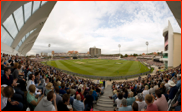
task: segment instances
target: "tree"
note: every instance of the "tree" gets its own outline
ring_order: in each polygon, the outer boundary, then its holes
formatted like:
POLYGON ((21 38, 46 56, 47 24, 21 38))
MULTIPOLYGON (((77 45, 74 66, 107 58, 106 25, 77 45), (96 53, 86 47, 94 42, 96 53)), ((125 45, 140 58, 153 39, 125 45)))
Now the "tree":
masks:
POLYGON ((127 53, 126 55, 125 53, 124 57, 128 57, 127 53))
POLYGON ((133 56, 137 56, 139 55, 134 53, 133 56))
POLYGON ((121 53, 121 58, 123 58, 124 57, 121 53))

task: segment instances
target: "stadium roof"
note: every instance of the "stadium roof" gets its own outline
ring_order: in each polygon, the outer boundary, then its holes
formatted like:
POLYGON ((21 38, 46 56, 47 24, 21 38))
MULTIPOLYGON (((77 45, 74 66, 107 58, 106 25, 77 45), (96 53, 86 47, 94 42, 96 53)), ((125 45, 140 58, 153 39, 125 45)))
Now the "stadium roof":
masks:
POLYGON ((56 3, 56 1, 2 1, 1 4, 1 52, 3 52, 13 54, 18 53, 24 55, 31 49, 41 30, 49 15, 53 8, 56 3), (17 52, 14 51, 19 51, 17 52))
POLYGON ((181 27, 181 1, 166 1, 166 2, 168 5, 174 16, 180 27, 181 27))

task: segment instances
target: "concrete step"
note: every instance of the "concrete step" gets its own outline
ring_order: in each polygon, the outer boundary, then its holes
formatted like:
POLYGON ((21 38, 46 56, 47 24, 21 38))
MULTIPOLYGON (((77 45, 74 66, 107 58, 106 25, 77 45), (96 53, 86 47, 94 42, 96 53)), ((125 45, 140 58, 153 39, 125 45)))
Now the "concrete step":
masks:
MULTIPOLYGON (((109 96, 105 95, 101 95, 103 96, 100 96, 100 98, 107 98, 108 100, 109 96)), ((111 95, 110 94, 110 96, 111 96, 111 95)))
POLYGON ((101 111, 113 111, 115 109, 113 108, 107 108, 99 106, 95 106, 94 109, 101 111))
POLYGON ((101 101, 97 101, 97 103, 102 104, 106 104, 113 105, 113 102, 109 102, 101 101))
POLYGON ((97 106, 101 106, 107 108, 113 108, 113 104, 102 104, 104 103, 100 104, 102 103, 97 103, 97 106))
POLYGON ((113 102, 113 100, 112 100, 108 98, 108 99, 101 98, 97 101, 108 102, 113 102))

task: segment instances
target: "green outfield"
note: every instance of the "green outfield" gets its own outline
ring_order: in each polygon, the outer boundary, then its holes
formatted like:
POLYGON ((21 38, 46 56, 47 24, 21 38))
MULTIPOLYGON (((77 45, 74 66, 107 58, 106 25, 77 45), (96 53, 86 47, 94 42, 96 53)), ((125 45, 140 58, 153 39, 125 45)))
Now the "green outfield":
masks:
POLYGON ((149 71, 149 69, 141 63, 136 61, 117 60, 112 60, 94 59, 78 59, 76 60, 63 60, 51 61, 47 62, 47 64, 55 67, 58 68, 69 71, 81 74, 89 75, 102 76, 119 76, 132 75, 141 73, 149 71))

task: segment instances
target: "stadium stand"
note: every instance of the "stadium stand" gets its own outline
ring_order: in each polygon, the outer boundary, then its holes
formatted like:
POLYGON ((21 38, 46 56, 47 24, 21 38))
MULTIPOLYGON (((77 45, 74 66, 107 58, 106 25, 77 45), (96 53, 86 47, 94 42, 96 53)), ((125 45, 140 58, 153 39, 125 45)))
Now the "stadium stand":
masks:
POLYGON ((85 79, 69 75, 57 70, 53 67, 49 67, 40 63, 43 59, 37 60, 31 60, 25 57, 12 56, 5 54, 1 54, 1 89, 2 90, 1 110, 39 110, 45 110, 49 111, 54 110, 89 110, 93 109, 93 106, 101 95, 103 94, 105 82, 100 81, 100 83, 96 84, 90 79, 85 79), (83 101, 85 106, 83 108, 83 101), (54 103, 50 103, 50 101, 53 102, 54 103), (7 99, 11 99, 11 101, 7 99))
POLYGON ((113 80, 112 85, 107 85, 105 80, 100 80, 94 81, 90 79, 86 79, 66 74, 59 70, 53 67, 49 67, 40 63, 41 60, 32 60, 26 57, 12 56, 5 54, 1 54, 1 110, 18 110, 45 111, 56 111, 54 110, 63 111, 69 110, 74 111, 82 111, 80 110, 89 111, 109 111, 116 110, 123 111, 132 110, 145 111, 151 110, 155 111, 180 110, 181 108, 181 65, 175 68, 162 72, 160 72, 155 75, 148 75, 144 78, 139 77, 138 80, 114 81, 113 80))

